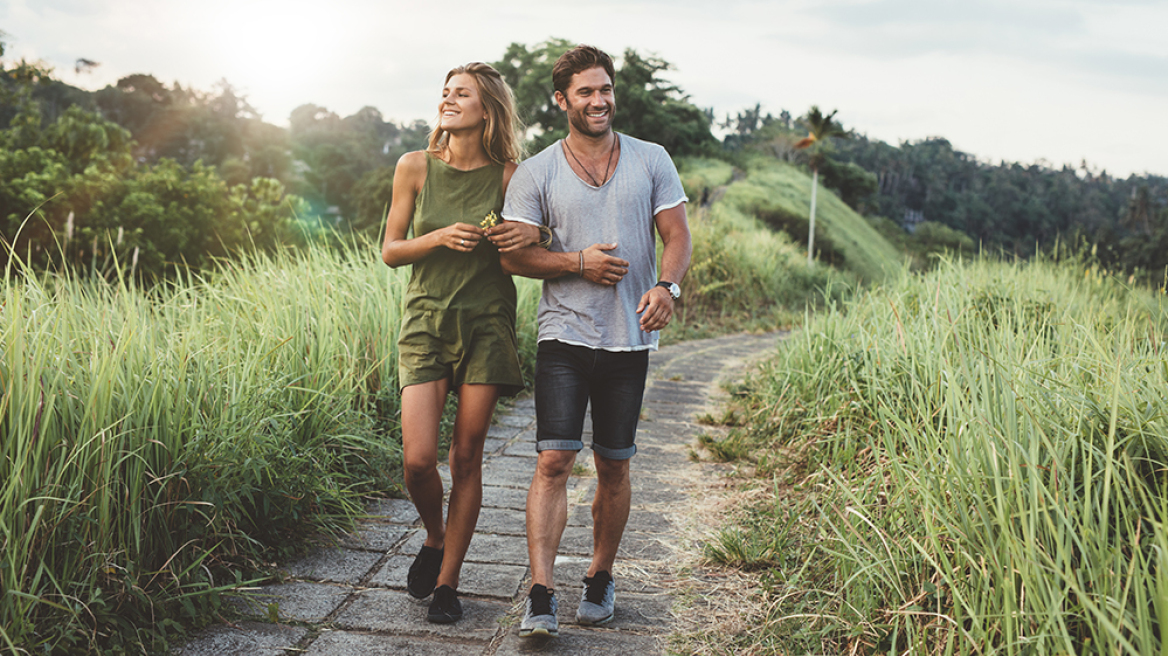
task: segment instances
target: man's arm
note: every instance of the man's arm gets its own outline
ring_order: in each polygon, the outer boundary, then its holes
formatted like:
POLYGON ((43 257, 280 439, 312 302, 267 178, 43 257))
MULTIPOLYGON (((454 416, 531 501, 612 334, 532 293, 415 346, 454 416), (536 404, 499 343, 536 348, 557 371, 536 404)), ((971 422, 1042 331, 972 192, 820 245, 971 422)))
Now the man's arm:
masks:
MULTIPOLYGON (((664 246, 661 257, 660 280, 672 282, 680 284, 688 270, 692 253, 692 245, 684 202, 676 206, 660 211, 654 218, 657 231, 660 235, 664 246)), ((673 314, 673 299, 665 288, 656 286, 645 292, 638 305, 637 313, 641 315, 640 323, 643 331, 648 332, 664 328, 669 322, 673 314)))
POLYGON ((500 260, 504 273, 539 279, 550 279, 572 274, 579 275, 592 282, 604 285, 614 285, 622 279, 628 270, 628 261, 611 256, 604 252, 616 248, 617 244, 595 244, 581 251, 555 252, 533 246, 529 246, 512 252, 500 253, 500 260))

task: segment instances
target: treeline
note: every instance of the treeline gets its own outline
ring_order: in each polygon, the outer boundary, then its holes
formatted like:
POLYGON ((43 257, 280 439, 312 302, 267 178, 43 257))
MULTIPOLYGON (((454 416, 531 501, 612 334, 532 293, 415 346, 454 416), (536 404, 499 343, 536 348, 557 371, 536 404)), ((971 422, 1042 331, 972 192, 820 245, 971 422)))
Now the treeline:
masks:
POLYGON ((322 107, 304 104, 292 113, 290 130, 266 123, 239 93, 224 81, 208 92, 162 83, 149 74, 132 74, 97 92, 87 92, 55 80, 47 67, 22 61, 8 67, 0 60, 0 233, 17 258, 39 269, 63 265, 82 271, 128 271, 153 277, 169 275, 180 269, 201 269, 215 259, 253 250, 302 245, 309 241, 379 225, 391 190, 392 165, 403 152, 423 146, 428 128, 422 121, 402 125, 387 120, 369 106, 344 119, 322 107))
MULTIPOLYGON (((241 250, 299 244, 352 231, 375 237, 391 198, 393 167, 401 153, 424 147, 429 127, 424 120, 396 123, 369 106, 346 118, 314 103, 293 110, 287 129, 267 123, 226 80, 210 92, 164 84, 149 74, 130 75, 97 92, 86 92, 53 79, 50 70, 24 61, 8 66, 0 62, 0 223, 4 237, 23 259, 43 267, 62 260, 82 269, 109 270, 115 262, 134 263, 138 271, 164 275, 180 267, 194 267, 241 250)), ((984 162, 938 137, 892 145, 851 132, 851 138, 831 138, 818 169, 823 182, 919 263, 938 250, 1001 253, 1024 257, 1057 249, 1093 254, 1103 266, 1161 282, 1168 262, 1168 178, 1152 175, 1118 178, 1093 169, 984 162)), ((625 49, 616 72, 618 92, 617 130, 662 144, 673 156, 702 155, 745 166, 744 157, 764 156, 807 165, 808 154, 795 146, 808 133, 801 119, 784 110, 775 117, 756 105, 716 123, 712 110, 701 109, 664 77, 672 66, 659 57, 625 49), (715 125, 725 136, 714 138, 715 125)), ((515 91, 522 119, 531 128, 530 153, 567 134, 566 119, 549 94, 552 63, 573 42, 551 38, 532 47, 514 42, 495 63, 515 91)))
MULTIPOLYGON (((907 250, 927 251, 939 247, 970 252, 977 249, 1027 258, 1039 251, 1089 255, 1107 268, 1134 273, 1162 285, 1168 263, 1168 178, 1149 174, 1119 178, 1087 166, 1057 168, 1043 162, 1027 165, 1011 162, 991 163, 954 148, 946 139, 935 137, 893 145, 852 132, 849 138, 832 140, 826 165, 820 169, 825 184, 907 250)), ((775 117, 756 106, 727 119, 722 125, 730 132, 723 142, 729 152, 758 152, 789 161, 799 161, 802 155, 793 145, 807 133, 802 123, 785 110, 775 117)))
MULTIPOLYGON (((0 255, 6 261, 10 251, 38 269, 66 265, 77 271, 128 271, 157 278, 182 269, 200 269, 216 259, 251 250, 303 245, 310 240, 342 238, 351 232, 376 237, 391 199, 394 163, 403 153, 425 147, 430 126, 423 120, 402 123, 386 120, 376 108, 366 107, 346 118, 313 103, 292 110, 288 129, 267 123, 226 80, 209 92, 163 83, 150 74, 134 74, 93 93, 54 80, 48 68, 23 61, 8 66, 0 59, 0 230, 7 246, 0 255)), ((626 50, 616 77, 622 93, 617 129, 664 144, 674 155, 714 153, 719 147, 710 130, 712 114, 695 107, 680 89, 661 78, 669 63, 626 50)), ((496 64, 517 91, 522 119, 533 129, 532 151, 566 134, 566 121, 548 93, 551 64, 572 43, 551 39, 531 48, 514 43, 496 64)))

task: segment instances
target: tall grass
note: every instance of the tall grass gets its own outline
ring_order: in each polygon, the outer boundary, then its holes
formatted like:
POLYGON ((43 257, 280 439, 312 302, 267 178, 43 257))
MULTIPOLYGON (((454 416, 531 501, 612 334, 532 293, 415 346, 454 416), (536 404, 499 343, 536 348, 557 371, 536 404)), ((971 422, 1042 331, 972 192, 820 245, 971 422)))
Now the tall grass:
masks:
MULTIPOLYGON (((55 653, 159 648, 180 624, 199 621, 216 608, 216 590, 235 585, 241 572, 255 571, 302 542, 303 529, 339 531, 360 511, 360 495, 392 493, 401 487, 395 343, 407 270, 389 270, 368 247, 337 251, 321 248, 227 264, 206 279, 186 279, 144 292, 126 283, 9 272, 0 291, 0 436, 0 650, 55 653)), ((527 364, 534 349, 535 282, 521 282, 520 333, 527 364)))
POLYGON ((746 426, 715 447, 720 453, 748 457, 777 492, 771 502, 756 507, 745 528, 726 531, 708 550, 714 560, 765 569, 770 602, 759 637, 741 640, 734 648, 774 648, 789 653, 1038 654, 1168 654, 1161 633, 1168 618, 1168 372, 1168 311, 1163 294, 1134 290, 1088 267, 1038 262, 1027 265, 946 263, 928 276, 905 278, 814 319, 740 390, 746 426))

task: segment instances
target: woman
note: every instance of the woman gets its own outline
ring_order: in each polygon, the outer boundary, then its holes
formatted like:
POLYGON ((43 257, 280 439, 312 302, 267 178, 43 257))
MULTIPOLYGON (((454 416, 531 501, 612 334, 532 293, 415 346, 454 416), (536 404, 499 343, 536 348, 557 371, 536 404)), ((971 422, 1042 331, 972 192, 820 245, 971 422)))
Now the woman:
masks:
POLYGON ((434 591, 427 620, 447 624, 463 617, 457 594, 459 575, 480 511, 483 443, 499 396, 515 394, 523 388, 515 331, 516 293, 512 279, 501 270, 498 255, 538 242, 541 233, 536 227, 514 221, 490 225, 502 208, 505 190, 521 153, 519 128, 512 93, 495 69, 479 62, 450 70, 442 93, 437 126, 431 134, 427 150, 407 153, 397 163, 381 258, 391 267, 413 264, 398 343, 405 483, 428 534, 409 572, 406 585, 411 596, 422 599, 434 591), (449 452, 451 488, 447 522, 443 523, 443 485, 437 470, 439 424, 447 392, 456 392, 458 405, 449 452), (414 237, 406 238, 412 224, 414 237))

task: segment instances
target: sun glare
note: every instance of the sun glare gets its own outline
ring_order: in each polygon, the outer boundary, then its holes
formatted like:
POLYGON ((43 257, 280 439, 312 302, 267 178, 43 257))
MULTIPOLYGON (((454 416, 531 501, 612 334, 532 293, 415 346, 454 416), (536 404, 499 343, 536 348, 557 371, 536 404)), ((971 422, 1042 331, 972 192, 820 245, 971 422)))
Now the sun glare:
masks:
POLYGON ((212 51, 217 60, 215 67, 232 84, 253 92, 291 85, 319 75, 335 63, 333 57, 345 32, 337 12, 321 12, 319 4, 312 10, 290 3, 263 2, 259 3, 238 3, 229 10, 219 13, 211 30, 215 35, 212 51))

